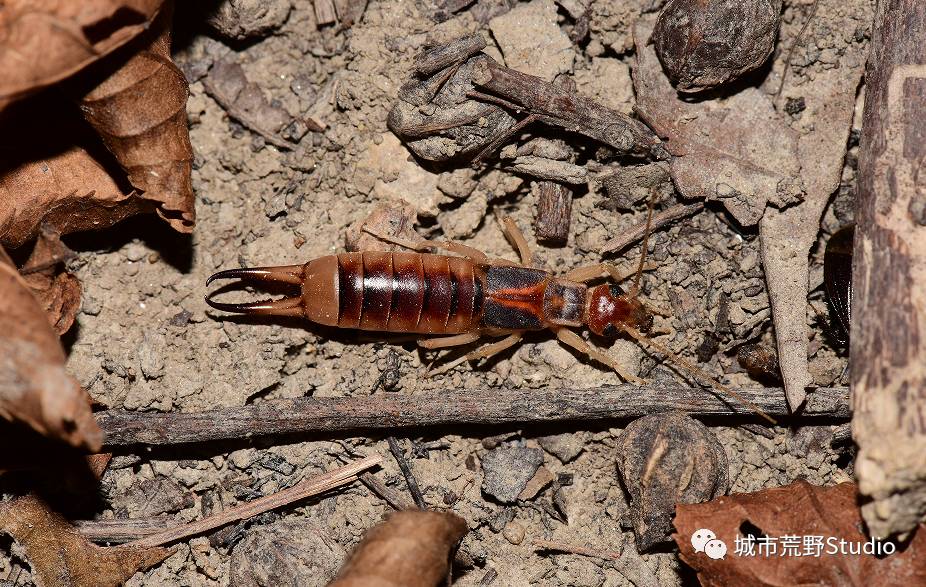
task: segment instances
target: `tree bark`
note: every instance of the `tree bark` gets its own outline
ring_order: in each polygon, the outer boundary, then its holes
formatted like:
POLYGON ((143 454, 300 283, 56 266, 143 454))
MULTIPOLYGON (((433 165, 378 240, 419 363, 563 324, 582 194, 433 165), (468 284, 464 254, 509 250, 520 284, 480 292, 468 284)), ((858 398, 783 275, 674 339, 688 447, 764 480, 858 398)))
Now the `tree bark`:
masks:
POLYGON ((854 411, 853 436, 860 449, 855 469, 861 492, 872 499, 862 507, 862 514, 873 536, 904 535, 926 518, 926 292, 926 66, 926 4, 920 0, 879 0, 876 9, 866 80, 866 96, 859 163, 857 227, 854 241, 852 319, 850 351, 854 411))

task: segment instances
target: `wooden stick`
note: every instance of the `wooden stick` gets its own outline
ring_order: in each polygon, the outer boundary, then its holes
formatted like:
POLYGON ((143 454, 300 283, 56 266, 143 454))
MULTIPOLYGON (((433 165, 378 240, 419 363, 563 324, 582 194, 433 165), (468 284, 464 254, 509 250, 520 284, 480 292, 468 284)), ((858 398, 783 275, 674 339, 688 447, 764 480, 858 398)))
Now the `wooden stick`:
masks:
POLYGON ((852 432, 859 449, 855 469, 861 491, 867 496, 861 512, 874 538, 914 531, 926 512, 926 365, 926 199, 923 192, 926 126, 926 6, 921 0, 880 0, 876 6, 869 59, 865 76, 866 94, 860 145, 857 196, 858 206, 854 245, 850 348, 854 414, 852 432))
POLYGON ((373 455, 357 461, 351 464, 320 475, 303 480, 291 487, 272 494, 236 506, 222 512, 211 515, 201 520, 170 529, 130 542, 126 546, 147 547, 158 546, 206 532, 227 524, 253 517, 265 512, 355 481, 359 473, 381 463, 381 457, 373 455))
MULTIPOLYGON (((704 417, 754 417, 749 409, 707 389, 662 383, 658 388, 627 385, 581 389, 480 389, 460 392, 442 391, 411 395, 389 394, 334 398, 310 398, 268 401, 259 404, 191 413, 157 413, 106 411, 95 414, 109 447, 137 444, 167 445, 301 433, 321 434, 330 438, 350 431, 393 430, 397 428, 467 424, 488 425, 566 421, 594 421, 636 418, 650 413, 677 410, 704 417)), ((801 417, 823 417, 844 420, 850 416, 847 388, 819 388, 810 395, 801 417)), ((781 388, 736 389, 741 395, 772 416, 786 417, 790 414, 781 388)))
MULTIPOLYGON (((689 205, 678 204, 653 216, 651 230, 656 231, 675 221, 698 212, 704 207, 703 202, 689 205)), ((646 233, 646 223, 644 222, 605 243, 600 250, 600 254, 620 252, 641 239, 646 233)))
POLYGON ((159 518, 107 519, 97 520, 78 520, 73 523, 79 534, 94 542, 113 544, 119 544, 136 540, 160 533, 172 528, 175 524, 170 518, 163 517, 159 518))

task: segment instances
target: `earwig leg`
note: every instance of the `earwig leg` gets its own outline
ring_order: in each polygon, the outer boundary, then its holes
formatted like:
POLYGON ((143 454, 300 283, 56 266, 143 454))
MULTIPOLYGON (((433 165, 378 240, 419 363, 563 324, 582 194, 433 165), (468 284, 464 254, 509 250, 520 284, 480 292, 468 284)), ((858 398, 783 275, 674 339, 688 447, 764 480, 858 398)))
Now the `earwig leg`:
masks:
POLYGON ((386 234, 362 225, 361 230, 382 240, 402 247, 417 251, 433 248, 447 250, 481 263, 485 263, 489 260, 486 254, 479 250, 460 243, 449 241, 435 241, 423 239, 418 241, 413 241, 386 234))
POLYGON ((500 219, 503 226, 503 232, 510 240, 517 249, 521 260, 521 265, 529 267, 533 267, 532 259, 532 255, 527 241, 522 232, 515 222, 507 215, 500 219))
POLYGON ((557 337, 560 341, 595 360, 604 364, 610 367, 624 380, 641 386, 645 381, 626 372, 622 366, 612 357, 605 353, 591 346, 576 333, 565 328, 560 328, 556 330, 557 337))
POLYGON ((418 345, 423 348, 430 349, 434 349, 465 345, 479 340, 482 336, 478 333, 464 333, 458 335, 443 337, 424 339, 418 340, 418 345))
POLYGON ((499 341, 485 345, 471 352, 460 358, 443 365, 438 368, 433 370, 429 368, 425 375, 427 377, 444 373, 465 362, 482 358, 488 358, 497 354, 511 347, 520 341, 523 336, 523 331, 519 331, 511 334, 505 338, 499 341))
MULTIPOLYGON (((616 282, 620 282, 636 274, 636 269, 627 272, 623 272, 612 264, 606 263, 598 263, 598 264, 580 267, 573 269, 562 276, 564 279, 583 283, 603 276, 608 275, 616 282)), ((653 270, 659 266, 655 264, 648 264, 643 268, 646 270, 653 270)))

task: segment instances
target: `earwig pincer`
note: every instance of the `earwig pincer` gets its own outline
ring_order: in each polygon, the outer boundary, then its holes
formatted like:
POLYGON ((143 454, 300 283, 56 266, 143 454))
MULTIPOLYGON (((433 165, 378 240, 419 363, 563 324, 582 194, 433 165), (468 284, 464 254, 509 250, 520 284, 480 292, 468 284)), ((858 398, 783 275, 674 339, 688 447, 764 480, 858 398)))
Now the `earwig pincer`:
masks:
MULTIPOLYGON (((505 234, 519 250, 520 264, 501 259, 489 259, 483 252, 459 243, 423 240, 414 242, 363 229, 379 238, 416 252, 361 251, 324 256, 300 265, 234 269, 217 272, 208 279, 207 285, 218 279, 236 279, 288 284, 301 287, 300 295, 281 299, 246 303, 224 303, 213 300, 214 293, 207 296, 205 301, 215 309, 236 313, 301 317, 323 325, 372 331, 429 335, 418 342, 421 347, 435 349, 471 344, 485 336, 506 338, 485 345, 431 373, 444 372, 465 361, 493 356, 517 344, 526 331, 551 329, 561 342, 613 369, 625 380, 639 384, 643 381, 627 372, 614 357, 592 346, 572 329, 584 327, 598 335, 614 339, 621 331, 671 357, 686 369, 704 377, 704 372, 644 335, 653 325, 653 315, 637 298, 643 255, 629 294, 616 284, 629 277, 607 262, 576 268, 561 276, 533 267, 527 241, 510 217, 503 221, 505 234), (588 287, 587 282, 608 275, 615 282, 588 287), (441 249, 460 256, 421 253, 426 249, 441 249)), ((768 419, 755 405, 715 383, 716 385, 768 419)))

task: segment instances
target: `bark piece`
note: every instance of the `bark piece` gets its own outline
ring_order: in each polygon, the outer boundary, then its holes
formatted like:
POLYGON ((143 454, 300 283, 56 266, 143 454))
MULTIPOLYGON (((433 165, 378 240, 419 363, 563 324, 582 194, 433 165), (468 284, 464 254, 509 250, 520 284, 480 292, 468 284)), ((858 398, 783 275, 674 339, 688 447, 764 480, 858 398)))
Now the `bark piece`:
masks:
MULTIPOLYGON (((926 155, 926 59, 926 4, 913 0, 881 0, 877 5, 866 79, 866 95, 859 160, 857 222, 854 239, 852 318, 850 353, 855 414, 851 431, 859 449, 855 469, 861 493, 872 500, 861 507, 866 522, 874 535, 907 534, 926 516, 926 314, 926 193, 923 171, 926 155)), ((922 527, 916 537, 924 537, 922 527)))
POLYGON ((436 587, 448 578, 451 551, 467 532, 466 522, 455 514, 442 512, 409 510, 392 514, 382 523, 369 530, 348 561, 342 568, 336 580, 328 587, 436 587))
POLYGON ((839 540, 862 547, 883 548, 861 532, 862 525, 857 505, 858 494, 855 484, 845 483, 830 487, 815 487, 802 480, 789 485, 746 494, 736 494, 719 498, 707 503, 678 506, 675 521, 676 533, 673 537, 678 545, 682 560, 697 571, 700 584, 706 587, 745 585, 764 587, 786 585, 917 585, 926 583, 926 526, 921 526, 910 544, 895 548, 898 552, 884 556, 866 554, 831 553, 830 548, 840 549, 839 540), (692 543, 692 537, 700 531, 708 531, 727 547, 723 559, 712 559, 718 552, 698 552, 692 543), (784 536, 797 538, 799 556, 794 554, 794 538, 788 554, 783 554, 784 536), (818 555, 813 542, 806 548, 802 538, 818 536, 824 541, 818 555), (761 542, 774 545, 774 552, 771 546, 760 547, 761 542), (837 542, 833 547, 829 542, 830 537, 837 542), (737 540, 741 553, 736 554, 737 540))
POLYGON ((111 74, 82 97, 80 106, 84 117, 99 134, 126 174, 131 185, 142 192, 145 198, 158 203, 157 213, 179 232, 191 232, 195 219, 191 174, 193 156, 186 119, 187 84, 183 74, 170 58, 170 10, 164 10, 136 52, 111 74))
POLYGON ((164 0, 91 0, 77 3, 58 0, 15 0, 5 3, 0 18, 0 69, 3 73, 0 83, 0 111, 11 103, 72 75, 115 50, 146 30, 159 11, 164 0))
MULTIPOLYGON (((807 192, 804 201, 787 209, 769 208, 759 224, 761 254, 767 282, 782 380, 792 410, 798 410, 806 396, 806 388, 813 382, 808 367, 809 330, 807 316, 809 269, 808 256, 818 236, 821 217, 831 194, 838 188, 856 101, 856 95, 863 73, 866 45, 862 42, 851 42, 839 59, 840 67, 819 70, 810 68, 804 70, 806 81, 799 87, 806 104, 805 116, 810 115, 814 121, 813 127, 798 138, 798 154, 801 162, 800 179, 807 192)), ((817 38, 834 30, 853 30, 861 23, 869 22, 870 13, 867 5, 861 4, 852 12, 839 0, 819 0, 819 11, 804 33, 810 38, 817 38)))
POLYGON ((721 201, 728 211, 744 226, 753 226, 761 219, 768 203, 781 207, 794 204, 803 198, 804 190, 798 178, 799 169, 797 134, 779 118, 770 98, 757 88, 748 88, 722 100, 691 102, 681 100, 663 72, 654 49, 646 44, 652 30, 652 24, 641 18, 637 23, 634 33, 637 50, 637 64, 632 75, 640 114, 666 141, 665 146, 671 154, 670 173, 682 197, 721 201))
POLYGON ((538 196, 537 212, 535 222, 535 235, 538 240, 563 244, 568 238, 571 220, 573 193, 571 189, 565 185, 550 181, 543 181, 536 184, 538 196))
POLYGON ((657 545, 671 540, 672 522, 676 503, 699 503, 725 494, 729 484, 728 463, 723 448, 713 434, 702 424, 679 412, 647 416, 635 420, 623 432, 618 440, 618 470, 631 499, 630 508, 637 548, 641 553, 657 545))
POLYGON ((49 325, 48 318, 35 299, 26 283, 0 247, 0 414, 6 419, 25 423, 43 435, 61 440, 73 446, 98 452, 102 441, 102 434, 91 413, 89 396, 65 370, 65 355, 58 338, 49 325))
POLYGON ((137 572, 153 566, 172 554, 172 548, 141 548, 124 546, 110 547, 100 547, 93 544, 79 534, 58 514, 50 510, 40 498, 31 494, 0 504, 0 529, 14 538, 25 550, 38 587, 116 587, 122 585, 137 572))
POLYGON ((668 75, 677 89, 686 92, 696 92, 722 85, 760 67, 772 53, 779 28, 782 0, 670 0, 657 18, 652 37, 656 52, 668 75))

